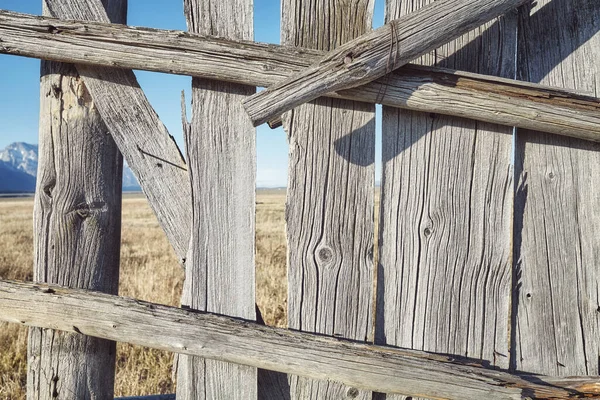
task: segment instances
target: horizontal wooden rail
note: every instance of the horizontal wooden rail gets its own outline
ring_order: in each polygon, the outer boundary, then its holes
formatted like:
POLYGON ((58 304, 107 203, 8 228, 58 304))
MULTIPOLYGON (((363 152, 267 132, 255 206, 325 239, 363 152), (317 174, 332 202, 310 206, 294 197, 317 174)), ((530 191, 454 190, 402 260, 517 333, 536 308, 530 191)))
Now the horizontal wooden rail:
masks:
MULTIPOLYGON (((188 75, 258 86, 269 86, 306 68, 323 56, 323 52, 195 35, 179 31, 169 31, 90 22, 74 22, 15 13, 0 10, 0 53, 4 53, 71 63, 121 67, 188 75)), ((435 68, 408 65, 377 81, 355 89, 327 95, 372 103, 379 102, 388 106, 444 114, 591 140, 600 141, 600 101, 593 97, 576 92, 507 79, 435 68)))
POLYGON ((237 319, 170 307, 99 293, 31 283, 0 281, 0 319, 10 322, 77 333, 169 351, 246 365, 318 379, 333 380, 361 389, 439 399, 466 399, 581 398, 600 395, 600 384, 597 377, 553 378, 538 376, 514 375, 503 371, 485 368, 474 362, 453 357, 408 350, 381 347, 312 334, 268 327, 237 319))
POLYGON ((257 125, 267 122, 296 107, 330 92, 353 88, 368 83, 381 77, 473 29, 531 0, 438 0, 344 44, 331 51, 312 65, 269 88, 246 99, 242 102, 253 123, 257 125))

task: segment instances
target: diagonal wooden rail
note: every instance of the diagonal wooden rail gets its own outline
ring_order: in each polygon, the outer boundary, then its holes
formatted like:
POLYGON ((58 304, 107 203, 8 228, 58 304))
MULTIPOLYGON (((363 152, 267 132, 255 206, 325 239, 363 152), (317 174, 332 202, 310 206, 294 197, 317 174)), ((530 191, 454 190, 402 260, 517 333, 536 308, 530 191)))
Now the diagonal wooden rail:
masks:
MULTIPOLYGON (((185 32, 130 27, 102 23, 63 21, 0 10, 0 53, 10 54, 73 63, 139 69, 195 76, 257 86, 269 86, 308 67, 323 56, 324 52, 189 34, 185 32)), ((583 93, 484 75, 467 73, 438 68, 408 65, 379 80, 354 89, 326 94, 330 96, 373 103, 378 102, 388 106, 450 115, 596 141, 600 141, 600 100, 583 93)))
MULTIPOLYGON (((148 200, 177 255, 183 262, 187 251, 191 229, 191 210, 189 177, 186 164, 176 143, 150 104, 131 70, 93 66, 76 63, 77 71, 83 79, 92 99, 109 131, 128 164, 136 176, 148 200)), ((77 2, 57 0, 45 0, 49 10, 53 16, 66 19, 95 20, 108 23, 108 17, 100 0, 82 0, 77 2)))
POLYGON ((243 103, 253 123, 259 125, 266 122, 299 105, 331 92, 355 87, 372 81, 387 74, 414 59, 511 10, 531 0, 438 0, 414 12, 390 22, 378 29, 363 35, 330 52, 310 67, 270 88, 247 99, 243 103))
POLYGON ((0 320, 25 325, 66 331, 191 355, 246 365, 314 378, 334 380, 361 389, 439 399, 515 399, 534 398, 547 399, 596 397, 600 395, 600 382, 597 377, 556 378, 541 376, 518 375, 499 370, 485 368, 475 362, 454 357, 409 350, 382 347, 312 334, 269 327, 242 320, 144 302, 90 291, 22 282, 0 281, 0 320))

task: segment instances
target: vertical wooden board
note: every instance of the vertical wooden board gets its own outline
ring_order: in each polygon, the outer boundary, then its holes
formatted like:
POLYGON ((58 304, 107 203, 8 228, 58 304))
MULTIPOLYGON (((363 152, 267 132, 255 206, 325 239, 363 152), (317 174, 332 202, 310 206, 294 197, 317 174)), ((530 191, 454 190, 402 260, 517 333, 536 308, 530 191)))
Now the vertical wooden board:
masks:
MULTIPOLYGON (((118 288, 121 218, 122 158, 83 82, 72 65, 42 61, 40 89, 40 155, 34 214, 34 281, 44 282, 117 294, 118 288)), ((27 394, 29 399, 88 399, 113 397, 116 347, 114 342, 76 334, 70 334, 47 329, 31 328, 29 333, 27 394)), ((125 24, 127 2, 123 0, 104 0, 104 4, 111 20, 125 24)), ((49 15, 45 3, 44 14, 49 15)))
MULTIPOLYGON (((599 288, 600 244, 600 144, 530 131, 518 130, 515 162, 518 181, 515 202, 515 252, 516 270, 515 319, 516 325, 513 367, 524 371, 557 375, 597 375, 599 371, 599 340, 600 292, 599 288)), ((540 0, 530 10, 524 9, 520 18, 518 48, 518 77, 523 80, 588 92, 598 97, 600 84, 600 3, 595 0, 540 0)))
MULTIPOLYGON (((242 99, 256 92, 254 87, 194 78, 193 82, 192 121, 186 129, 185 135, 192 189, 193 219, 190 247, 188 255, 182 305, 197 309, 251 320, 255 320, 255 278, 254 263, 256 159, 255 131, 241 104, 242 99)), ((177 397, 183 399, 251 399, 257 396, 257 368, 180 355, 178 363, 177 397)), ((184 4, 189 30, 196 33, 248 40, 253 39, 253 0, 186 0, 184 4)))
MULTIPOLYGON (((512 147, 512 128, 445 116, 383 107, 383 167, 380 222, 376 335, 376 343, 464 356, 482 360, 499 367, 508 367, 511 287, 512 181, 511 155, 512 147)), ((421 58, 420 62, 486 74, 514 78, 516 15, 507 15, 487 24, 421 58)), ((431 1, 411 1, 387 0, 386 17, 389 21, 411 12, 431 1)))
MULTIPOLYGON (((373 247, 374 148, 375 136, 374 106, 356 102, 323 98, 297 108, 284 116, 284 127, 289 136, 290 152, 288 193, 286 215, 288 247, 288 319, 290 328, 365 341, 370 340, 372 329, 373 261, 372 257, 373 247)), ((325 50, 329 50, 370 30, 374 5, 372 0, 320 0, 306 3, 300 0, 283 0, 282 5, 282 44, 325 50)), ((317 399, 370 398, 371 394, 336 383, 289 377, 291 398, 304 399, 317 399)))

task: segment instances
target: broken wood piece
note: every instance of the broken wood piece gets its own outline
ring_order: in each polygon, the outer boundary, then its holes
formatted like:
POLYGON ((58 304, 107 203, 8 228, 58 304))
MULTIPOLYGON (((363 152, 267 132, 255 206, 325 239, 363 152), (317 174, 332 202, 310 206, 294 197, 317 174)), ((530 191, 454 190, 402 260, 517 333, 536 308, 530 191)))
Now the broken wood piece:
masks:
POLYGON ((347 43, 330 52, 312 66, 274 86, 247 99, 243 103, 250 118, 255 125, 259 125, 290 110, 299 105, 331 92, 352 88, 372 81, 389 73, 412 60, 454 39, 476 27, 525 3, 530 0, 439 0, 412 13, 390 22, 380 28, 347 43))
POLYGON ((314 378, 338 381, 359 389, 402 394, 428 398, 471 399, 575 398, 596 397, 600 394, 600 384, 597 377, 556 378, 539 375, 533 376, 512 374, 501 370, 485 368, 472 360, 417 351, 371 345, 319 335, 264 326, 243 320, 171 307, 90 291, 22 282, 0 281, 0 320, 23 325, 61 330, 164 350, 246 365, 314 378))
MULTIPOLYGON (((64 21, 0 10, 0 53, 10 54, 78 64, 112 66, 195 76, 257 86, 269 86, 306 68, 323 56, 324 52, 312 50, 195 35, 184 32, 131 27, 104 23, 64 21), (82 51, 85 47, 94 48, 94 53, 82 51)), ((508 79, 431 67, 423 67, 409 64, 386 76, 360 87, 325 95, 365 102, 379 102, 384 105, 417 111, 432 112, 595 141, 600 141, 600 100, 584 93, 508 79)), ((180 257, 184 257, 186 245, 182 237, 180 257)), ((183 207, 181 197, 176 197, 174 207, 183 207)), ((131 157, 125 154, 125 158, 131 163, 131 157)), ((168 187, 168 179, 163 185, 168 187)))

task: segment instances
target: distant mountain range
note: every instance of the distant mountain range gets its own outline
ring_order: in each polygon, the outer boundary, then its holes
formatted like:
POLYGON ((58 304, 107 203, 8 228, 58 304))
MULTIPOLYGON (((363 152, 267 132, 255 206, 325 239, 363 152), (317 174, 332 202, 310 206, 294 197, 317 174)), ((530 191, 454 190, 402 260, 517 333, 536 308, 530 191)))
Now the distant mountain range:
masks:
MULTIPOLYGON (((34 145, 25 143, 14 143, 0 151, 0 193, 33 193, 35 189, 38 161, 38 145, 34 145)), ((123 191, 140 191, 141 189, 132 171, 125 165, 123 176, 123 191)))

